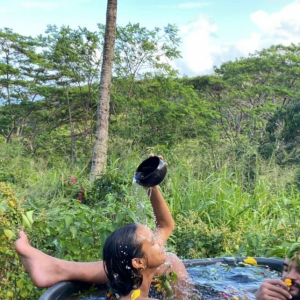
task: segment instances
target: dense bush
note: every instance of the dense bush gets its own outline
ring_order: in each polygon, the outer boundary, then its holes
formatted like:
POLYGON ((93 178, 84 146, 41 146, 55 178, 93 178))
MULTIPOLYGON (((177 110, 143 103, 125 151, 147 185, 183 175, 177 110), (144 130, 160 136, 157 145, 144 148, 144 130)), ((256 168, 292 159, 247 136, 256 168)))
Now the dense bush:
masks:
POLYGON ((0 299, 6 300, 9 299, 30 299, 37 298, 41 291, 36 289, 31 282, 27 274, 25 274, 24 269, 18 258, 14 248, 14 242, 21 227, 22 219, 29 227, 32 220, 30 211, 26 214, 21 207, 23 200, 17 199, 15 194, 8 184, 0 182, 0 251, 1 255, 0 260, 0 299))
POLYGON ((232 256, 236 253, 240 246, 242 241, 241 238, 242 229, 241 229, 233 233, 230 228, 224 224, 223 226, 212 228, 202 221, 200 214, 190 211, 183 214, 178 214, 175 219, 176 227, 172 237, 174 241, 176 253, 182 258, 190 259, 215 257, 220 256, 232 256))
POLYGON ((102 247, 108 235, 126 222, 135 222, 134 216, 125 206, 118 204, 113 196, 108 198, 105 207, 99 207, 98 209, 92 208, 75 200, 67 206, 59 207, 41 215, 34 221, 33 226, 37 229, 29 234, 34 246, 54 256, 68 260, 79 261, 95 261, 101 259, 102 255, 102 247))
POLYGON ((105 206, 105 202, 107 198, 107 195, 114 196, 115 201, 118 203, 126 202, 126 199, 128 195, 128 187, 130 183, 129 178, 126 178, 119 169, 112 169, 114 170, 109 170, 104 174, 103 174, 96 179, 91 187, 86 194, 86 197, 84 203, 90 206, 94 207, 101 206, 105 206))

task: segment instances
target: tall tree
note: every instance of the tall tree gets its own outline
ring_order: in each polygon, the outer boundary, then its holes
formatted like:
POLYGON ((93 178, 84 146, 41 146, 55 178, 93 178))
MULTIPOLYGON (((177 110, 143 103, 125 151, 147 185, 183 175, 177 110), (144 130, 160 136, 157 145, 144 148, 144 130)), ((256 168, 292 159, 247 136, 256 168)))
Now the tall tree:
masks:
POLYGON ((15 138, 22 138, 23 131, 28 125, 28 119, 30 115, 38 109, 37 100, 39 96, 38 87, 42 85, 44 70, 43 66, 44 62, 42 55, 38 54, 36 49, 41 46, 37 41, 30 37, 23 36, 13 32, 11 29, 6 28, 2 30, 0 28, 0 135, 5 138, 6 143, 10 142, 15 138))
MULTIPOLYGON (((61 88, 63 92, 59 105, 66 113, 65 117, 69 119, 70 135, 70 149, 72 166, 77 157, 77 144, 81 144, 83 153, 87 153, 86 149, 91 148, 86 146, 86 142, 87 136, 93 133, 94 138, 94 123, 95 109, 97 101, 94 99, 98 93, 98 84, 100 71, 101 59, 98 54, 98 47, 103 46, 102 39, 95 33, 89 31, 85 28, 81 28, 74 30, 67 26, 62 26, 59 30, 56 25, 51 26, 49 25, 46 32, 47 37, 40 37, 45 45, 45 54, 51 63, 53 68, 52 75, 55 75, 55 85, 61 88), (78 141, 81 137, 83 142, 78 141)), ((90 157, 92 152, 88 151, 90 157)))
POLYGON ((100 85, 99 100, 97 108, 97 120, 96 137, 92 161, 91 176, 94 177, 102 172, 105 168, 107 161, 108 139, 109 115, 110 93, 110 89, 112 73, 112 64, 113 60, 116 31, 117 4, 117 0, 108 0, 107 4, 106 23, 105 37, 104 41, 103 58, 101 73, 100 85))

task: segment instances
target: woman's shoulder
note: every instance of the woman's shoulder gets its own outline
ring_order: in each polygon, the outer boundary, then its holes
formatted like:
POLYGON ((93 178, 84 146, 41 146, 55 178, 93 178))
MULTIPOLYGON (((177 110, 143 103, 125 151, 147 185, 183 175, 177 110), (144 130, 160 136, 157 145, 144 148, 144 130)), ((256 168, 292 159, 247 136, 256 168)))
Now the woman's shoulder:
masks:
POLYGON ((166 272, 166 270, 169 272, 175 272, 180 278, 183 277, 187 277, 188 275, 186 268, 184 264, 181 259, 179 259, 177 255, 173 253, 167 253, 167 260, 165 264, 164 264, 158 268, 157 268, 155 276, 158 276, 166 272))

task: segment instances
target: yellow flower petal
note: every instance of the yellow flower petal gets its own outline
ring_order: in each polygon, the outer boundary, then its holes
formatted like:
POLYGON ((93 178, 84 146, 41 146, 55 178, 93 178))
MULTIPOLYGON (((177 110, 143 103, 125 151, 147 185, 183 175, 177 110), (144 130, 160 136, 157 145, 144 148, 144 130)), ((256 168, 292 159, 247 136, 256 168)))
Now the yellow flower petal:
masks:
POLYGON ((286 286, 291 286, 292 284, 292 280, 289 278, 285 279, 284 282, 288 285, 286 286))
POLYGON ((136 290, 131 294, 131 300, 135 300, 139 297, 141 293, 140 289, 136 290))
POLYGON ((256 266, 257 265, 257 261, 252 257, 249 257, 243 260, 243 261, 248 264, 255 265, 256 266))

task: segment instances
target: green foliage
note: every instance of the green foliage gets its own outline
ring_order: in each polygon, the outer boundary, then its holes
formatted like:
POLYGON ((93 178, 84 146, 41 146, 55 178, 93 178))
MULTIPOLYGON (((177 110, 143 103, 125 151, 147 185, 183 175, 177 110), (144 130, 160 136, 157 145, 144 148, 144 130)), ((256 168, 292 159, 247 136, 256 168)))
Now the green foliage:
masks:
POLYGON ((42 80, 41 70, 44 66, 43 56, 37 53, 36 49, 42 45, 36 39, 19 35, 8 28, 0 31, 0 80, 1 92, 0 96, 1 102, 0 131, 6 142, 10 142, 15 139, 19 140, 21 136, 23 136, 22 132, 25 127, 31 127, 26 124, 30 123, 29 116, 38 109, 39 105, 34 101, 38 95, 36 87, 40 85, 42 80))
POLYGON ((290 185, 294 177, 294 172, 289 168, 284 169, 277 166, 271 161, 267 164, 259 158, 253 167, 255 171, 255 177, 252 181, 251 189, 247 183, 248 177, 244 170, 248 164, 248 153, 240 153, 238 158, 233 153, 222 164, 224 165, 222 169, 212 172, 213 164, 209 165, 204 151, 202 158, 197 157, 200 148, 191 149, 192 144, 188 144, 189 149, 186 160, 182 154, 179 158, 172 156, 170 160, 169 173, 166 184, 165 195, 173 214, 184 211, 184 217, 176 218, 176 237, 172 239, 172 245, 182 250, 190 244, 193 257, 208 255, 212 249, 217 249, 217 256, 226 254, 231 255, 272 256, 283 257, 287 246, 293 241, 297 240, 299 235, 299 223, 297 219, 299 193, 294 189, 290 185), (223 241, 222 235, 229 240, 232 247, 227 249, 226 246, 211 246, 219 239, 223 241), (204 250, 197 248, 197 240, 201 240, 200 245, 205 244, 204 250), (177 243, 179 228, 183 228, 179 235, 181 243, 177 243), (183 233, 192 228, 189 236, 183 233), (199 228, 207 228, 204 235, 199 228), (187 225, 186 229, 184 222, 192 222, 187 225))
POLYGON ((299 254, 300 248, 300 244, 298 243, 293 243, 291 247, 288 249, 287 256, 290 260, 294 260, 299 254))
POLYGON ((298 96, 294 101, 284 107, 279 108, 274 115, 270 118, 266 127, 267 133, 262 140, 259 149, 260 153, 266 158, 275 157, 277 163, 281 165, 289 165, 294 164, 298 162, 300 157, 299 146, 300 142, 299 138, 300 128, 300 100, 298 96))
POLYGON ((31 233, 30 237, 32 241, 33 245, 57 257, 69 260, 78 261, 96 261, 101 259, 102 255, 102 249, 105 241, 109 234, 125 224, 137 222, 137 218, 130 209, 129 204, 127 206, 122 203, 117 201, 113 194, 107 194, 105 200, 105 205, 99 205, 93 208, 74 200, 74 202, 67 206, 63 206, 52 209, 49 213, 41 213, 32 225, 34 229, 31 233))
MULTIPOLYGON (((175 73, 168 62, 168 60, 172 60, 180 57, 180 53, 177 48, 180 41, 177 35, 178 31, 177 26, 169 24, 163 31, 159 28, 155 28, 154 30, 149 30, 139 24, 133 24, 129 23, 126 27, 117 26, 114 61, 114 71, 118 77, 126 77, 131 79, 131 84, 133 87, 135 78, 141 78, 147 75, 153 76, 153 74, 162 73, 175 73)), ((99 26, 102 31, 104 30, 103 26, 99 26)))
POLYGON ((153 280, 155 283, 154 287, 156 288, 156 292, 163 295, 163 299, 169 300, 167 299, 172 299, 174 295, 174 290, 173 292, 172 284, 176 283, 178 280, 178 276, 174 271, 170 271, 167 269, 166 269, 163 274, 154 277, 153 280))
POLYGON ((199 99, 192 87, 184 84, 173 78, 162 76, 155 76, 157 77, 142 80, 136 83, 131 92, 131 97, 127 97, 125 94, 129 87, 125 85, 123 80, 115 80, 115 87, 116 93, 112 93, 112 108, 117 114, 112 115, 110 123, 110 132, 112 136, 131 141, 133 146, 137 144, 141 146, 147 147, 155 145, 162 145, 166 147, 172 147, 175 143, 192 138, 206 137, 208 140, 214 128, 213 121, 215 114, 209 108, 206 102, 199 99))
POLYGON ((129 178, 128 178, 121 173, 119 169, 111 169, 113 170, 108 170, 105 174, 101 174, 95 181, 94 179, 93 185, 89 191, 85 200, 85 204, 94 207, 102 206, 100 207, 106 206, 106 200, 109 195, 114 198, 116 202, 121 203, 126 203, 126 197, 128 193, 129 178))
POLYGON ((75 201, 68 206, 58 207, 46 214, 44 213, 34 222, 33 226, 35 229, 31 236, 34 245, 39 248, 57 257, 78 261, 95 261, 100 259, 102 255, 102 250, 103 244, 107 236, 121 224, 115 223, 105 215, 114 212, 116 208, 113 204, 109 205, 106 210, 95 210, 84 205, 75 200, 75 201))
POLYGON ((211 227, 201 219, 201 213, 198 213, 191 211, 182 214, 178 214, 175 218, 176 228, 172 236, 173 242, 174 240, 176 252, 180 257, 189 259, 222 256, 232 256, 239 248, 241 241, 241 229, 233 233, 230 228, 224 224, 215 228, 211 227))
POLYGON ((52 157, 56 164, 56 168, 54 170, 51 160, 47 161, 40 159, 33 160, 30 156, 26 155, 26 149, 15 142, 10 144, 2 144, 0 148, 2 156, 0 160, 0 180, 4 182, 14 183, 14 188, 22 198, 26 198, 26 207, 32 209, 46 209, 54 207, 60 204, 68 204, 72 199, 76 199, 81 192, 84 195, 83 187, 88 188, 90 183, 86 177, 85 168, 73 169, 73 174, 70 167, 63 161, 58 161, 58 157, 55 155, 52 157))
POLYGON ((22 265, 19 261, 14 248, 14 242, 21 227, 22 219, 29 228, 31 226, 32 220, 31 216, 32 212, 23 213, 25 212, 21 207, 23 200, 18 200, 14 192, 8 184, 0 182, 0 251, 1 255, 0 264, 0 299, 6 300, 13 299, 22 299, 37 298, 40 293, 33 285, 28 277, 25 273, 22 265))

